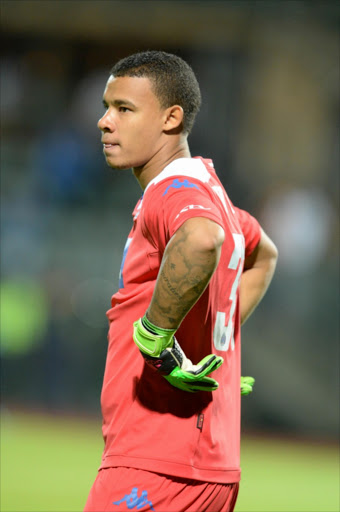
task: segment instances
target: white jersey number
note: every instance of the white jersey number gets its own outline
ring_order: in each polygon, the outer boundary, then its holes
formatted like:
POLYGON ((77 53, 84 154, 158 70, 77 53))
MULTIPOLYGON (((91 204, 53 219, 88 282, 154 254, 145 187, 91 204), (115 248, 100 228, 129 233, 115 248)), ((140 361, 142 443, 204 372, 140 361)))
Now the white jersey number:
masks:
POLYGON ((230 346, 233 351, 235 346, 234 337, 234 318, 236 306, 237 291, 243 268, 243 264, 245 251, 244 244, 244 238, 242 234, 233 234, 233 237, 235 246, 229 263, 228 268, 234 270, 238 269, 232 286, 229 299, 230 303, 228 318, 226 312, 217 312, 213 335, 214 345, 217 350, 223 351, 227 351, 230 346))

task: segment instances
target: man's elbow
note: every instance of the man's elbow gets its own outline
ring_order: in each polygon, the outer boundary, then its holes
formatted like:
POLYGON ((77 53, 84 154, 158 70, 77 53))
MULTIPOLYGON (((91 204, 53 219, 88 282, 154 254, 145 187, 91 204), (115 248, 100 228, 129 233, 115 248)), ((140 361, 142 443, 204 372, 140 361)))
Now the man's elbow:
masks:
POLYGON ((269 256, 272 263, 272 265, 276 266, 278 260, 278 256, 279 254, 277 246, 274 244, 272 240, 270 240, 271 243, 270 248, 269 250, 270 254, 269 256))
POLYGON ((276 268, 278 257, 278 249, 274 243, 265 232, 261 229, 261 238, 258 246, 254 252, 248 260, 246 260, 246 268, 256 267, 257 268, 261 268, 266 275, 266 279, 270 280, 274 273, 276 268))
POLYGON ((215 222, 214 225, 207 230, 201 240, 205 247, 207 251, 215 252, 220 250, 225 239, 225 233, 222 227, 215 222))
POLYGON ((194 250, 204 253, 211 253, 220 252, 223 243, 225 238, 225 233, 222 227, 211 219, 196 217, 188 220, 182 227, 187 230, 188 236, 188 245, 194 250))
POLYGON ((277 262, 278 258, 278 249, 276 245, 274 244, 272 240, 270 240, 270 244, 267 250, 268 250, 268 258, 274 262, 277 262))
POLYGON ((273 243, 271 239, 268 238, 266 246, 267 277, 270 281, 271 280, 275 272, 276 267, 278 259, 278 250, 277 246, 273 243))

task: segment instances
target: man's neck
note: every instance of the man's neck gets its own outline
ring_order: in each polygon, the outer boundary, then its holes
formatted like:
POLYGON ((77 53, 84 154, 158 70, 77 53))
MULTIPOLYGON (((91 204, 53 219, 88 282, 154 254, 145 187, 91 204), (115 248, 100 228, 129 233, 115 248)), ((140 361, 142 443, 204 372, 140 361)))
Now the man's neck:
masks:
POLYGON ((173 161, 180 158, 191 158, 190 150, 188 144, 187 139, 183 139, 172 151, 169 151, 165 154, 161 151, 154 156, 148 163, 141 167, 133 168, 133 173, 140 185, 144 191, 149 182, 162 172, 163 169, 173 161))

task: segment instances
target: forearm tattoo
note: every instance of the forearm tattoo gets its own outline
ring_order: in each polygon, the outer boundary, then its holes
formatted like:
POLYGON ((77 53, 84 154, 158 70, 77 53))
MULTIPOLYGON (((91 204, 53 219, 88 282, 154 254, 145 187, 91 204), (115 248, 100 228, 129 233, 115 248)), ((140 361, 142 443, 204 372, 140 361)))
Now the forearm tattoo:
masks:
POLYGON ((195 247, 191 242, 191 231, 187 226, 183 225, 170 242, 165 251, 151 303, 148 311, 148 315, 155 324, 161 325, 166 321, 166 327, 173 328, 178 327, 184 317, 197 301, 204 291, 208 284, 217 264, 217 251, 207 251, 200 247, 195 247))

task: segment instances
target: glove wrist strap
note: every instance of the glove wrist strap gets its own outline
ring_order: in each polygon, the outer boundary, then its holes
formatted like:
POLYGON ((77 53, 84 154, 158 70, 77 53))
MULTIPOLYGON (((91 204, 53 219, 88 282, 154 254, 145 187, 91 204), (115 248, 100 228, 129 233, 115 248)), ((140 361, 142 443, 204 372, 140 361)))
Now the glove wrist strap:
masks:
POLYGON ((163 351, 165 349, 173 346, 174 341, 173 336, 177 329, 164 329, 154 325, 145 316, 134 323, 134 330, 133 337, 136 344, 143 353, 157 358, 163 351))
POLYGON ((175 333, 177 329, 168 329, 162 328, 157 326, 151 322, 149 320, 145 314, 142 318, 142 323, 145 328, 154 334, 156 334, 166 338, 168 337, 172 337, 175 333))

